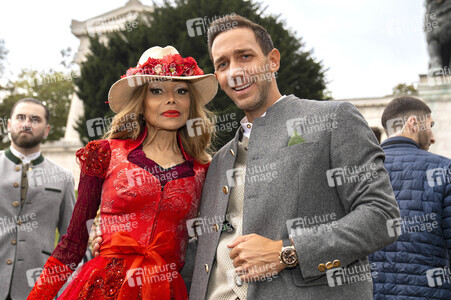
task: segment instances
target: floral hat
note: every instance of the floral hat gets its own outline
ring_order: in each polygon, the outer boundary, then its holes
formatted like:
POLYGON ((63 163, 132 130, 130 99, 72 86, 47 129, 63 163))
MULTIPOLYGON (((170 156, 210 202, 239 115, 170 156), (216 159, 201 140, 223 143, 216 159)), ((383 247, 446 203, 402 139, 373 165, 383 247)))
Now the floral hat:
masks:
POLYGON ((123 74, 120 80, 114 83, 110 89, 108 97, 108 101, 111 109, 117 114, 131 98, 135 90, 142 85, 148 82, 165 79, 170 80, 183 80, 190 81, 194 89, 196 89, 196 100, 201 102, 203 106, 213 99, 217 92, 217 80, 213 74, 205 74, 198 66, 196 61, 191 57, 183 58, 174 47, 170 46, 163 47, 155 46, 145 51, 142 55, 136 67, 129 68, 124 76, 123 74))

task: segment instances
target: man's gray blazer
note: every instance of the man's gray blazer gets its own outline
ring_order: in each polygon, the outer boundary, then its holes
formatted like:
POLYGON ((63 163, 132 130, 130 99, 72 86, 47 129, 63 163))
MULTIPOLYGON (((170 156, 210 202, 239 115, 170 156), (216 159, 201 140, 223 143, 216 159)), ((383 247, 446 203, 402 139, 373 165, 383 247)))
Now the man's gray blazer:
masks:
MULTIPOLYGON (((291 234, 301 264, 294 269, 283 271, 269 280, 249 283, 247 299, 372 299, 372 292, 371 271, 367 257, 371 253, 386 246, 397 239, 391 230, 392 220, 399 218, 399 210, 393 194, 388 175, 383 164, 385 157, 373 133, 362 116, 354 106, 348 102, 303 100, 291 95, 279 101, 267 110, 266 115, 254 120, 249 142, 246 168, 243 221, 243 235, 254 233, 273 240, 283 240, 285 245, 290 245, 289 234, 291 234), (291 138, 295 145, 288 146, 291 138)), ((236 137, 217 152, 211 163, 204 186, 199 216, 205 221, 203 227, 198 230, 198 245, 189 299, 197 300, 205 298, 221 230, 222 224, 215 225, 214 220, 222 221, 226 213, 231 186, 238 183, 233 183, 235 155, 240 134, 238 129, 236 137)))
POLYGON ((0 171, 2 175, 0 185, 0 300, 6 299, 10 290, 11 299, 18 300, 26 299, 40 274, 45 263, 55 248, 55 231, 57 227, 61 238, 65 234, 74 208, 75 200, 73 175, 70 171, 41 156, 32 162, 27 172, 28 188, 22 207, 21 195, 23 167, 21 161, 13 155, 9 149, 0 153, 0 171))

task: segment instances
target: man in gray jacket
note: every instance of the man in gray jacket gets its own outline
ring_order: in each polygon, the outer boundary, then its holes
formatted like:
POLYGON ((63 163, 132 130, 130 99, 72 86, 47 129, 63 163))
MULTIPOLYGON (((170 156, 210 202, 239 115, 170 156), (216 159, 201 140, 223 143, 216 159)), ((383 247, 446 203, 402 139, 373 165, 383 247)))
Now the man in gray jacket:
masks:
POLYGON ((371 130, 362 116, 351 103, 336 101, 316 101, 300 99, 293 95, 285 96, 279 92, 274 74, 280 67, 280 53, 273 45, 271 38, 264 28, 242 17, 236 15, 219 19, 212 23, 208 32, 208 45, 216 76, 222 89, 246 115, 234 139, 219 150, 212 160, 204 186, 199 217, 187 222, 188 230, 199 238, 189 299, 372 299, 372 279, 375 275, 366 257, 371 253, 395 241, 397 237, 391 234, 399 211, 384 164, 384 154, 371 130))
POLYGON ((16 102, 12 109, 8 126, 11 142, 10 148, 0 152, 0 171, 2 177, 0 187, 0 299, 26 299, 40 274, 43 266, 54 249, 55 243, 55 232, 57 228, 60 236, 64 235, 69 224, 75 202, 74 185, 73 177, 70 171, 43 157, 40 151, 41 141, 48 136, 50 130, 48 109, 38 99, 26 98, 16 102))

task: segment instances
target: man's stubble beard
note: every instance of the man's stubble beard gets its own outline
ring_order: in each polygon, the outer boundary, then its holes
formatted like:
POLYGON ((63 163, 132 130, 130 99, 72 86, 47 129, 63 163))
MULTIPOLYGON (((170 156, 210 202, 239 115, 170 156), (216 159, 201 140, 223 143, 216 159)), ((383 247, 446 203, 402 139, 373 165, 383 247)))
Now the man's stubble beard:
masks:
MULTIPOLYGON (((239 108, 245 111, 255 111, 265 106, 269 99, 268 100, 269 95, 269 91, 271 87, 271 83, 266 81, 259 87, 257 94, 253 100, 251 102, 249 106, 244 107, 239 105, 235 102, 235 103, 238 107, 239 108)), ((253 83, 257 84, 257 81, 253 83)))
POLYGON ((418 132, 418 135, 419 147, 424 150, 428 151, 430 145, 429 143, 430 139, 428 134, 426 131, 422 130, 418 132))

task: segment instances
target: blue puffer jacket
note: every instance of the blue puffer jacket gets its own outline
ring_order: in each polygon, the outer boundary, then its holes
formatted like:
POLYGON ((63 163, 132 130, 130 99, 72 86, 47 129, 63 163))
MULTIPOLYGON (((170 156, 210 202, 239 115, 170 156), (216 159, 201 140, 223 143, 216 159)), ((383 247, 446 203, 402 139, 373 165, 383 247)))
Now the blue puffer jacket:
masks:
POLYGON ((373 278, 374 290, 374 299, 451 299, 451 278, 450 274, 451 234, 451 160, 420 149, 418 145, 412 140, 404 137, 392 137, 383 142, 382 147, 386 154, 385 166, 389 173, 391 182, 401 213, 401 220, 394 220, 386 225, 389 234, 401 234, 396 242, 372 254, 369 258, 378 274, 373 278))

